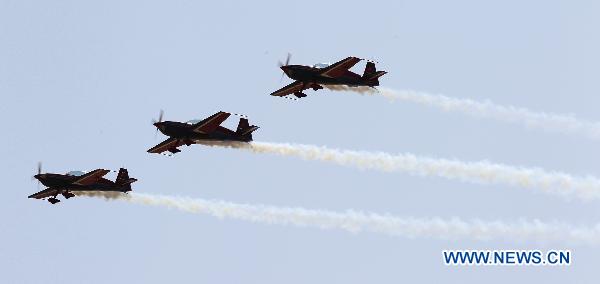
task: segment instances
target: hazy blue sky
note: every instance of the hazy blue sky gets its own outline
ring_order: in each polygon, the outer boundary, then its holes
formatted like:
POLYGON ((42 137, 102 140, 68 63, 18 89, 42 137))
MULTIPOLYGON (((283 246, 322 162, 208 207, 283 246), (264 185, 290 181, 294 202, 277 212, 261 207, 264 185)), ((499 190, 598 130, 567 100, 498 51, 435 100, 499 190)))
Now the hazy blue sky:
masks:
POLYGON ((600 217, 597 202, 566 201, 536 192, 503 186, 476 185, 441 179, 359 170, 313 161, 198 146, 185 148, 183 152, 171 158, 144 152, 165 137, 155 138, 151 120, 164 108, 166 119, 185 120, 204 117, 220 110, 246 114, 260 129, 253 135, 257 141, 306 143, 345 149, 402 152, 472 161, 483 160, 600 176, 598 142, 577 136, 560 135, 399 102, 342 92, 320 91, 298 102, 267 95, 283 85, 276 63, 292 52, 292 63, 305 64, 338 60, 350 55, 378 59, 380 68, 391 72, 381 79, 382 85, 394 89, 413 89, 575 115, 598 122, 600 54, 600 4, 595 1, 294 1, 52 1, 0 0, 0 116, 2 127, 0 175, 4 184, 0 218, 0 282, 7 283, 210 283, 296 283, 507 282, 591 282, 598 277, 598 247, 518 243, 513 240, 486 242, 410 239, 373 234, 266 225, 227 220, 159 208, 90 199, 71 200, 55 205, 25 198, 38 188, 30 179, 39 160, 49 172, 125 167, 140 181, 134 184, 134 191, 331 210, 358 209, 401 216, 478 218, 511 222, 521 218, 568 222, 577 225, 596 224, 600 217), (442 249, 573 249, 572 267, 445 267, 442 261, 442 249))

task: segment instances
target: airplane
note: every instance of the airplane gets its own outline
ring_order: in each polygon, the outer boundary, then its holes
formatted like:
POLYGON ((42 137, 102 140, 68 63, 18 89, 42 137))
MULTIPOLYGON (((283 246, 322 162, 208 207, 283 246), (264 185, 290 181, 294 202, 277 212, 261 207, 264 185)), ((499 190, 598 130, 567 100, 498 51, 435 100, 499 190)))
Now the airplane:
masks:
POLYGON ((252 125, 251 126, 246 118, 240 118, 236 132, 220 125, 232 114, 221 111, 203 120, 192 120, 185 123, 172 121, 162 121, 163 113, 161 110, 158 121, 154 121, 153 125, 161 132, 169 138, 146 151, 150 153, 161 153, 168 151, 174 154, 182 151, 177 148, 182 145, 203 144, 200 142, 226 142, 230 141, 247 142, 252 141, 252 133, 260 127, 252 125))
POLYGON ((282 97, 292 94, 299 98, 308 96, 302 91, 311 88, 316 91, 323 88, 323 85, 346 85, 350 87, 356 87, 363 86, 372 87, 379 86, 379 82, 378 78, 387 73, 386 71, 377 71, 374 63, 370 61, 367 62, 364 72, 362 76, 348 70, 363 59, 355 57, 348 57, 331 65, 322 63, 311 66, 295 65, 289 65, 291 54, 288 54, 285 64, 279 62, 279 66, 287 76, 296 81, 272 93, 271 96, 278 96, 282 97))
POLYGON ((121 192, 125 193, 132 190, 131 184, 138 179, 128 177, 128 171, 124 168, 120 168, 115 182, 102 177, 111 171, 110 170, 98 169, 86 173, 79 171, 71 171, 65 174, 47 173, 41 173, 41 163, 38 167, 38 173, 32 177, 48 188, 31 195, 27 198, 42 199, 47 199, 51 204, 55 204, 61 201, 57 197, 60 193, 67 199, 75 196, 74 192, 92 191, 121 192))

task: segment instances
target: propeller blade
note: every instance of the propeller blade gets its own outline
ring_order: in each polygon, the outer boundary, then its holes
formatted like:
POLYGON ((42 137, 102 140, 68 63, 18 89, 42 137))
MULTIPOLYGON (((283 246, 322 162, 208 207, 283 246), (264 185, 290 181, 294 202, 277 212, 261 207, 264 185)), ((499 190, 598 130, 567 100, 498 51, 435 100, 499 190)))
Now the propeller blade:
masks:
POLYGON ((158 120, 154 119, 152 119, 152 124, 159 122, 162 122, 163 117, 164 113, 164 111, 162 110, 160 110, 159 116, 158 120))
POLYGON ((291 53, 288 53, 285 64, 285 66, 289 65, 289 64, 291 57, 291 53))
POLYGON ((281 75, 279 83, 281 83, 284 77, 285 73, 286 72, 282 72, 282 75, 281 75))
MULTIPOLYGON (((279 68, 280 67, 281 67, 289 65, 289 64, 291 57, 291 53, 288 52, 286 59, 285 64, 280 61, 278 61, 279 68)), ((280 78, 280 80, 279 82, 281 83, 285 74, 285 72, 282 72, 282 74, 280 78)))
MULTIPOLYGON (((37 173, 38 175, 41 174, 42 170, 42 163, 40 162, 38 162, 37 167, 37 173)), ((40 181, 36 179, 35 175, 30 178, 33 180, 37 180, 37 188, 39 192, 40 189, 40 181)))
POLYGON ((280 67, 289 65, 289 64, 291 57, 291 53, 288 53, 286 59, 285 64, 280 61, 279 59, 278 62, 278 66, 280 67))

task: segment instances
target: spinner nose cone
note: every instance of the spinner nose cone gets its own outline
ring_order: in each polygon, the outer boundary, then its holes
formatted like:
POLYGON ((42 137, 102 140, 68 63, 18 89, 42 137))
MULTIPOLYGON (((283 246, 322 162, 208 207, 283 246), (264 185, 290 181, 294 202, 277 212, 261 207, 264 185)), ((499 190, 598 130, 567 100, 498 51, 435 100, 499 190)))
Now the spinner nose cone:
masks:
POLYGON ((292 72, 292 70, 291 66, 287 65, 286 66, 282 66, 280 67, 285 74, 289 76, 292 72))
POLYGON ((152 124, 156 127, 156 131, 157 133, 160 132, 164 134, 165 134, 166 126, 164 122, 157 122, 152 124))
POLYGON ((164 128, 165 127, 163 122, 157 122, 152 124, 158 129, 163 130, 164 128))

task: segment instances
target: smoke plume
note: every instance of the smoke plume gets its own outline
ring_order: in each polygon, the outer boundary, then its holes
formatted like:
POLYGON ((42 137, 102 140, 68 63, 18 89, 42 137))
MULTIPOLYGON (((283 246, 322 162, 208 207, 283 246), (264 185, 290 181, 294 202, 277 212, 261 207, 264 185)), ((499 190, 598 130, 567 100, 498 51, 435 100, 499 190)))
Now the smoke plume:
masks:
POLYGON ((507 223, 499 221, 488 222, 480 220, 465 221, 458 218, 443 219, 439 218, 420 218, 408 217, 404 218, 350 210, 341 212, 261 205, 242 204, 220 201, 135 193, 79 192, 78 196, 98 197, 110 200, 119 200, 137 204, 167 207, 198 214, 205 214, 224 219, 233 219, 265 224, 284 225, 291 225, 301 227, 313 227, 323 229, 337 229, 354 233, 365 232, 379 233, 410 238, 417 238, 421 237, 450 240, 462 239, 483 241, 490 240, 507 240, 513 242, 529 241, 539 243, 559 242, 566 243, 596 245, 600 244, 600 225, 591 228, 581 227, 575 227, 560 223, 545 223, 538 220, 527 221, 523 220, 513 223, 507 223))
POLYGON ((493 119, 510 123, 520 124, 530 128, 538 128, 543 130, 569 134, 576 134, 585 136, 592 139, 600 139, 600 122, 589 121, 576 118, 574 115, 539 112, 520 107, 499 105, 489 101, 482 102, 469 99, 454 98, 443 95, 406 90, 400 91, 384 88, 375 89, 366 87, 355 88, 335 85, 337 86, 328 86, 330 90, 348 91, 371 95, 375 94, 379 94, 393 101, 399 100, 423 105, 440 109, 444 111, 465 113, 474 117, 493 119))
POLYGON ((582 177, 573 176, 567 173, 546 171, 540 168, 529 168, 490 163, 486 161, 472 162, 424 157, 408 153, 396 154, 332 149, 310 145, 258 142, 245 143, 231 142, 198 142, 203 145, 229 147, 243 149, 256 153, 268 153, 296 157, 307 160, 325 161, 344 166, 390 172, 400 172, 420 176, 433 176, 473 183, 501 184, 526 188, 569 198, 574 196, 584 200, 600 199, 600 179, 592 176, 582 177))

